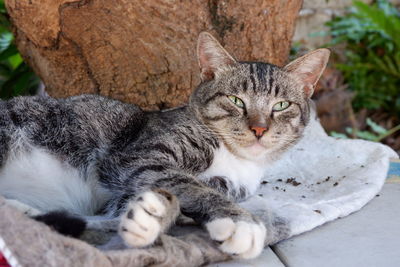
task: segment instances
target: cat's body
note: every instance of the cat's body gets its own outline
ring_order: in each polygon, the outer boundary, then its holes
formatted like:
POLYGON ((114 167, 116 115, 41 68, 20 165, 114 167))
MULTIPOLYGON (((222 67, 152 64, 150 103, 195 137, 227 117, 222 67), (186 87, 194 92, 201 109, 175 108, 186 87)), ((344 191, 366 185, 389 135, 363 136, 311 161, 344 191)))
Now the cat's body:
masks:
POLYGON ((324 52, 303 63, 298 60, 283 70, 273 65, 262 63, 239 63, 233 60, 211 36, 203 33, 199 41, 199 58, 203 82, 193 94, 188 106, 162 112, 144 112, 135 106, 98 96, 86 95, 57 100, 47 97, 22 97, 0 102, 0 194, 10 199, 16 199, 41 211, 65 210, 80 215, 102 214, 110 218, 121 216, 120 234, 129 245, 142 246, 151 244, 161 232, 168 228, 177 215, 178 198, 181 212, 205 226, 212 238, 222 242, 221 250, 245 258, 254 257, 261 252, 265 239, 265 227, 249 213, 236 205, 235 201, 255 192, 266 164, 280 155, 299 139, 308 121, 310 93, 326 63, 327 57, 324 52), (298 75, 299 65, 308 67, 298 75))
POLYGON ((65 209, 80 215, 94 215, 100 211, 115 217, 124 210, 125 201, 139 193, 162 185, 153 174, 170 168, 206 182, 213 177, 231 177, 232 183, 231 190, 238 189, 238 191, 248 189, 253 193, 259 183, 265 162, 257 163, 236 157, 221 143, 215 135, 197 120, 188 106, 163 112, 144 112, 135 106, 96 95, 85 95, 64 99, 56 99, 45 97, 21 97, 5 102, 0 102, 1 123, 8 128, 2 131, 2 154, 7 160, 1 160, 0 181, 0 194, 9 198, 16 198, 42 211, 65 209), (252 178, 247 175, 253 173, 252 178), (48 191, 42 191, 47 187, 48 191))

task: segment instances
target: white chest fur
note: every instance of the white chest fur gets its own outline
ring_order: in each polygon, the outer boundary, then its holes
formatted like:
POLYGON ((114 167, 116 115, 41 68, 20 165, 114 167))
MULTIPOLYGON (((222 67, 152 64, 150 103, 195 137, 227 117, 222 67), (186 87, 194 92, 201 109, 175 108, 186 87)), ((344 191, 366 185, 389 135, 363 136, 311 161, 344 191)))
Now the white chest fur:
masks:
POLYGON ((240 158, 231 153, 223 144, 214 153, 214 158, 212 163, 209 168, 202 173, 198 177, 201 179, 207 179, 216 176, 222 176, 227 178, 232 182, 236 189, 243 187, 247 189, 250 194, 254 194, 256 190, 260 184, 260 181, 264 174, 266 168, 265 164, 240 158))

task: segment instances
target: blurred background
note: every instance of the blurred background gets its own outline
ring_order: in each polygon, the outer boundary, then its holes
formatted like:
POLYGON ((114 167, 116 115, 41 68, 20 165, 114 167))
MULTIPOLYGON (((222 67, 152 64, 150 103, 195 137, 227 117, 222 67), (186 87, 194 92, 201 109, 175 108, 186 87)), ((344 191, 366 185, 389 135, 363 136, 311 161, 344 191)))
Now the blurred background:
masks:
MULTIPOLYGON (((321 47, 330 47, 333 52, 329 66, 320 80, 317 90, 313 97, 316 102, 319 117, 323 126, 330 135, 339 138, 358 138, 385 143, 400 153, 400 0, 375 0, 354 1, 346 0, 304 0, 296 21, 296 25, 290 55, 292 59, 304 54, 309 51, 321 47)), ((15 96, 22 95, 45 94, 44 88, 39 79, 23 60, 13 42, 14 38, 12 33, 8 15, 4 5, 4 0, 0 0, 0 98, 5 99, 15 96)))
POLYGON ((358 138, 385 143, 400 153, 400 5, 400 1, 377 0, 358 1, 342 0, 332 1, 304 0, 302 8, 297 19, 295 31, 292 44, 291 57, 295 57, 308 51, 320 47, 330 47, 333 53, 330 64, 321 79, 314 98, 317 104, 318 114, 325 129, 329 134, 338 138, 358 138))

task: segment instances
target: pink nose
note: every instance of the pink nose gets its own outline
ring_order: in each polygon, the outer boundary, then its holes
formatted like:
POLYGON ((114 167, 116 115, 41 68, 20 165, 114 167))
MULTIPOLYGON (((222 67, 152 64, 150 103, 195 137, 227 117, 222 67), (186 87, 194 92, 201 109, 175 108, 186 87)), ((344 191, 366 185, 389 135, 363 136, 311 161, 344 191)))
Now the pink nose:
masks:
POLYGON ((267 131, 267 127, 257 126, 250 126, 250 128, 254 133, 257 138, 261 138, 266 131, 267 131))

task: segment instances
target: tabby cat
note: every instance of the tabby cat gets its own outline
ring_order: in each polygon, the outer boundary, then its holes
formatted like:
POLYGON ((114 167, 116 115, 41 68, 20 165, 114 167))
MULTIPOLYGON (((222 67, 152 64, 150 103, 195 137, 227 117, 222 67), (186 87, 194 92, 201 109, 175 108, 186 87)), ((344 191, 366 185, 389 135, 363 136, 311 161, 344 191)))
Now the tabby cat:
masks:
POLYGON ((204 226, 212 239, 219 241, 221 250, 241 258, 253 258, 260 254, 265 242, 266 230, 263 224, 248 212, 234 203, 254 193, 260 183, 266 164, 276 159, 300 138, 309 120, 309 104, 313 89, 325 67, 329 56, 328 49, 318 49, 296 60, 282 68, 267 63, 253 62, 237 62, 209 33, 200 33, 197 50, 202 82, 194 91, 187 106, 161 112, 144 112, 137 106, 95 95, 85 95, 59 99, 47 97, 19 97, 6 101, 0 101, 0 193, 12 203, 21 207, 29 206, 43 213, 59 210, 82 216, 97 215, 119 219, 119 233, 128 246, 139 247, 151 245, 161 233, 167 230, 180 212, 204 226))

